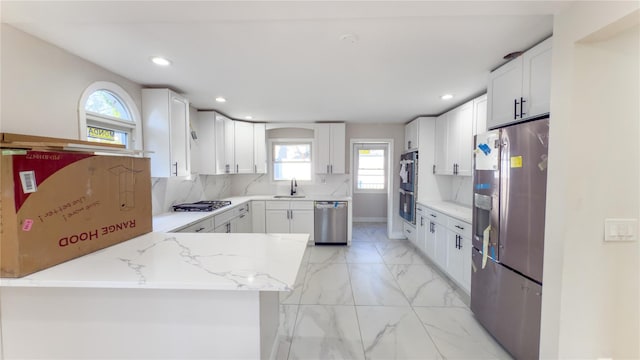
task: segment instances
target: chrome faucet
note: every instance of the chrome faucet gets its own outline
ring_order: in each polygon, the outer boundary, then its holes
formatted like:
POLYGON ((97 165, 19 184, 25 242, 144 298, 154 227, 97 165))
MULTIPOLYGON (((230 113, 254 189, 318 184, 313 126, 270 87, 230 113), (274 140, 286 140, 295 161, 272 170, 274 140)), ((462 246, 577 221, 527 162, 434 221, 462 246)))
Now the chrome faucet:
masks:
POLYGON ((291 180, 290 195, 292 196, 296 194, 297 192, 297 182, 295 178, 292 178, 291 180))

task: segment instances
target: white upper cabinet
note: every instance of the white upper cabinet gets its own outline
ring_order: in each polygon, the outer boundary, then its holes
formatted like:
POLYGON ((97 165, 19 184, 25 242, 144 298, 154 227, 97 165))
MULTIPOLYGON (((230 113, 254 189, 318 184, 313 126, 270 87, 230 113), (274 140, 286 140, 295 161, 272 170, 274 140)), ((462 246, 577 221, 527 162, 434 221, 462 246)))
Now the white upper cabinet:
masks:
POLYGON ((232 120, 215 112, 215 152, 216 174, 227 174, 235 172, 234 145, 234 125, 232 120))
POLYGON ((404 150, 407 151, 418 150, 419 146, 419 122, 417 118, 409 123, 405 127, 405 133, 404 150))
POLYGON ((345 174, 345 148, 346 128, 344 123, 327 123, 325 124, 316 124, 314 146, 315 144, 315 166, 317 174, 345 174))
POLYGON ((190 176, 189 119, 189 103, 187 99, 168 89, 142 89, 142 107, 144 146, 145 150, 150 151, 151 165, 151 177, 190 176))
POLYGON ((485 94, 473 100, 473 131, 473 135, 481 134, 487 132, 487 95, 485 94))
POLYGON ((199 167, 200 173, 203 174, 266 173, 266 151, 265 124, 257 124, 232 120, 213 111, 199 111, 197 121, 198 135, 199 167))
POLYGON ((436 119, 435 158, 435 173, 439 175, 450 175, 471 176, 472 172, 473 128, 473 101, 470 101, 442 115, 436 119))
POLYGON ((457 108, 452 111, 453 115, 453 119, 450 118, 450 129, 451 129, 448 147, 448 157, 449 162, 453 163, 453 170, 455 175, 467 176, 471 176, 472 172, 473 135, 472 131, 473 117, 473 102, 470 101, 457 108))
POLYGON ((266 135, 266 125, 263 123, 253 123, 254 157, 254 172, 258 174, 267 174, 267 158, 266 135))
POLYGON ((216 134, 215 123, 216 113, 213 111, 198 111, 197 119, 192 119, 192 121, 196 123, 197 131, 197 150, 199 153, 197 157, 198 163, 197 167, 200 174, 207 175, 213 175, 218 174, 216 162, 216 134))
POLYGON ((552 39, 550 38, 526 52, 522 55, 523 61, 523 98, 526 100, 523 104, 523 112, 522 117, 527 118, 549 113, 550 109, 551 68, 552 58, 552 39))
POLYGON ((254 165, 254 130, 253 123, 251 123, 240 121, 234 121, 235 128, 234 131, 234 149, 235 169, 235 173, 244 174, 254 173, 255 170, 254 165))
POLYGON ((551 68, 552 38, 549 38, 527 51, 522 55, 497 69, 490 74, 488 88, 488 114, 487 125, 488 129, 493 129, 544 114, 549 112, 551 68))
POLYGON ((449 137, 449 113, 445 113, 436 118, 435 129, 435 166, 434 173, 440 175, 453 175, 453 164, 447 162, 447 153, 449 137))

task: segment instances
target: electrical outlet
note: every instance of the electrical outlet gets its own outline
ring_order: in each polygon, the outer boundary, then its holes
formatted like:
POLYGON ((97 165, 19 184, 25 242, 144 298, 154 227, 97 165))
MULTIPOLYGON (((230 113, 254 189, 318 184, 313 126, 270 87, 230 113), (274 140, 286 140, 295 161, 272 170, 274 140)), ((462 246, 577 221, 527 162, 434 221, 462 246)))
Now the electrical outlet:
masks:
POLYGON ((610 242, 629 241, 636 241, 637 237, 638 226, 637 219, 605 219, 605 234, 604 241, 610 242))

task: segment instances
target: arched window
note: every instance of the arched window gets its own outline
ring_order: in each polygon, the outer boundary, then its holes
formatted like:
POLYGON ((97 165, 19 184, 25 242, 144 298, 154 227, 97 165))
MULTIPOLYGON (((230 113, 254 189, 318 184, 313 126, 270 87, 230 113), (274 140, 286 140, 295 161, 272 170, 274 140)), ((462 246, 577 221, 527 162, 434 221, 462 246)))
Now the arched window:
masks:
POLYGON ((91 84, 83 93, 79 105, 79 126, 81 139, 100 143, 121 144, 130 149, 141 148, 141 135, 139 130, 140 114, 133 100, 126 91, 116 84, 102 81, 91 84))

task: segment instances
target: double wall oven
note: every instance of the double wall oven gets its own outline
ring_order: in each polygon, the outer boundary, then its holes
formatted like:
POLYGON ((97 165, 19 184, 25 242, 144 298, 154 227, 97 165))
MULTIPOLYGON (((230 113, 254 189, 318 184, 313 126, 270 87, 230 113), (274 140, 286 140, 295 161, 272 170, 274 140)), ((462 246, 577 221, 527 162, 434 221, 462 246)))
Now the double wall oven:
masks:
POLYGON ((417 194, 417 177, 418 155, 418 151, 414 151, 410 152, 407 152, 401 155, 400 164, 400 191, 399 215, 406 221, 415 224, 415 214, 417 194))

